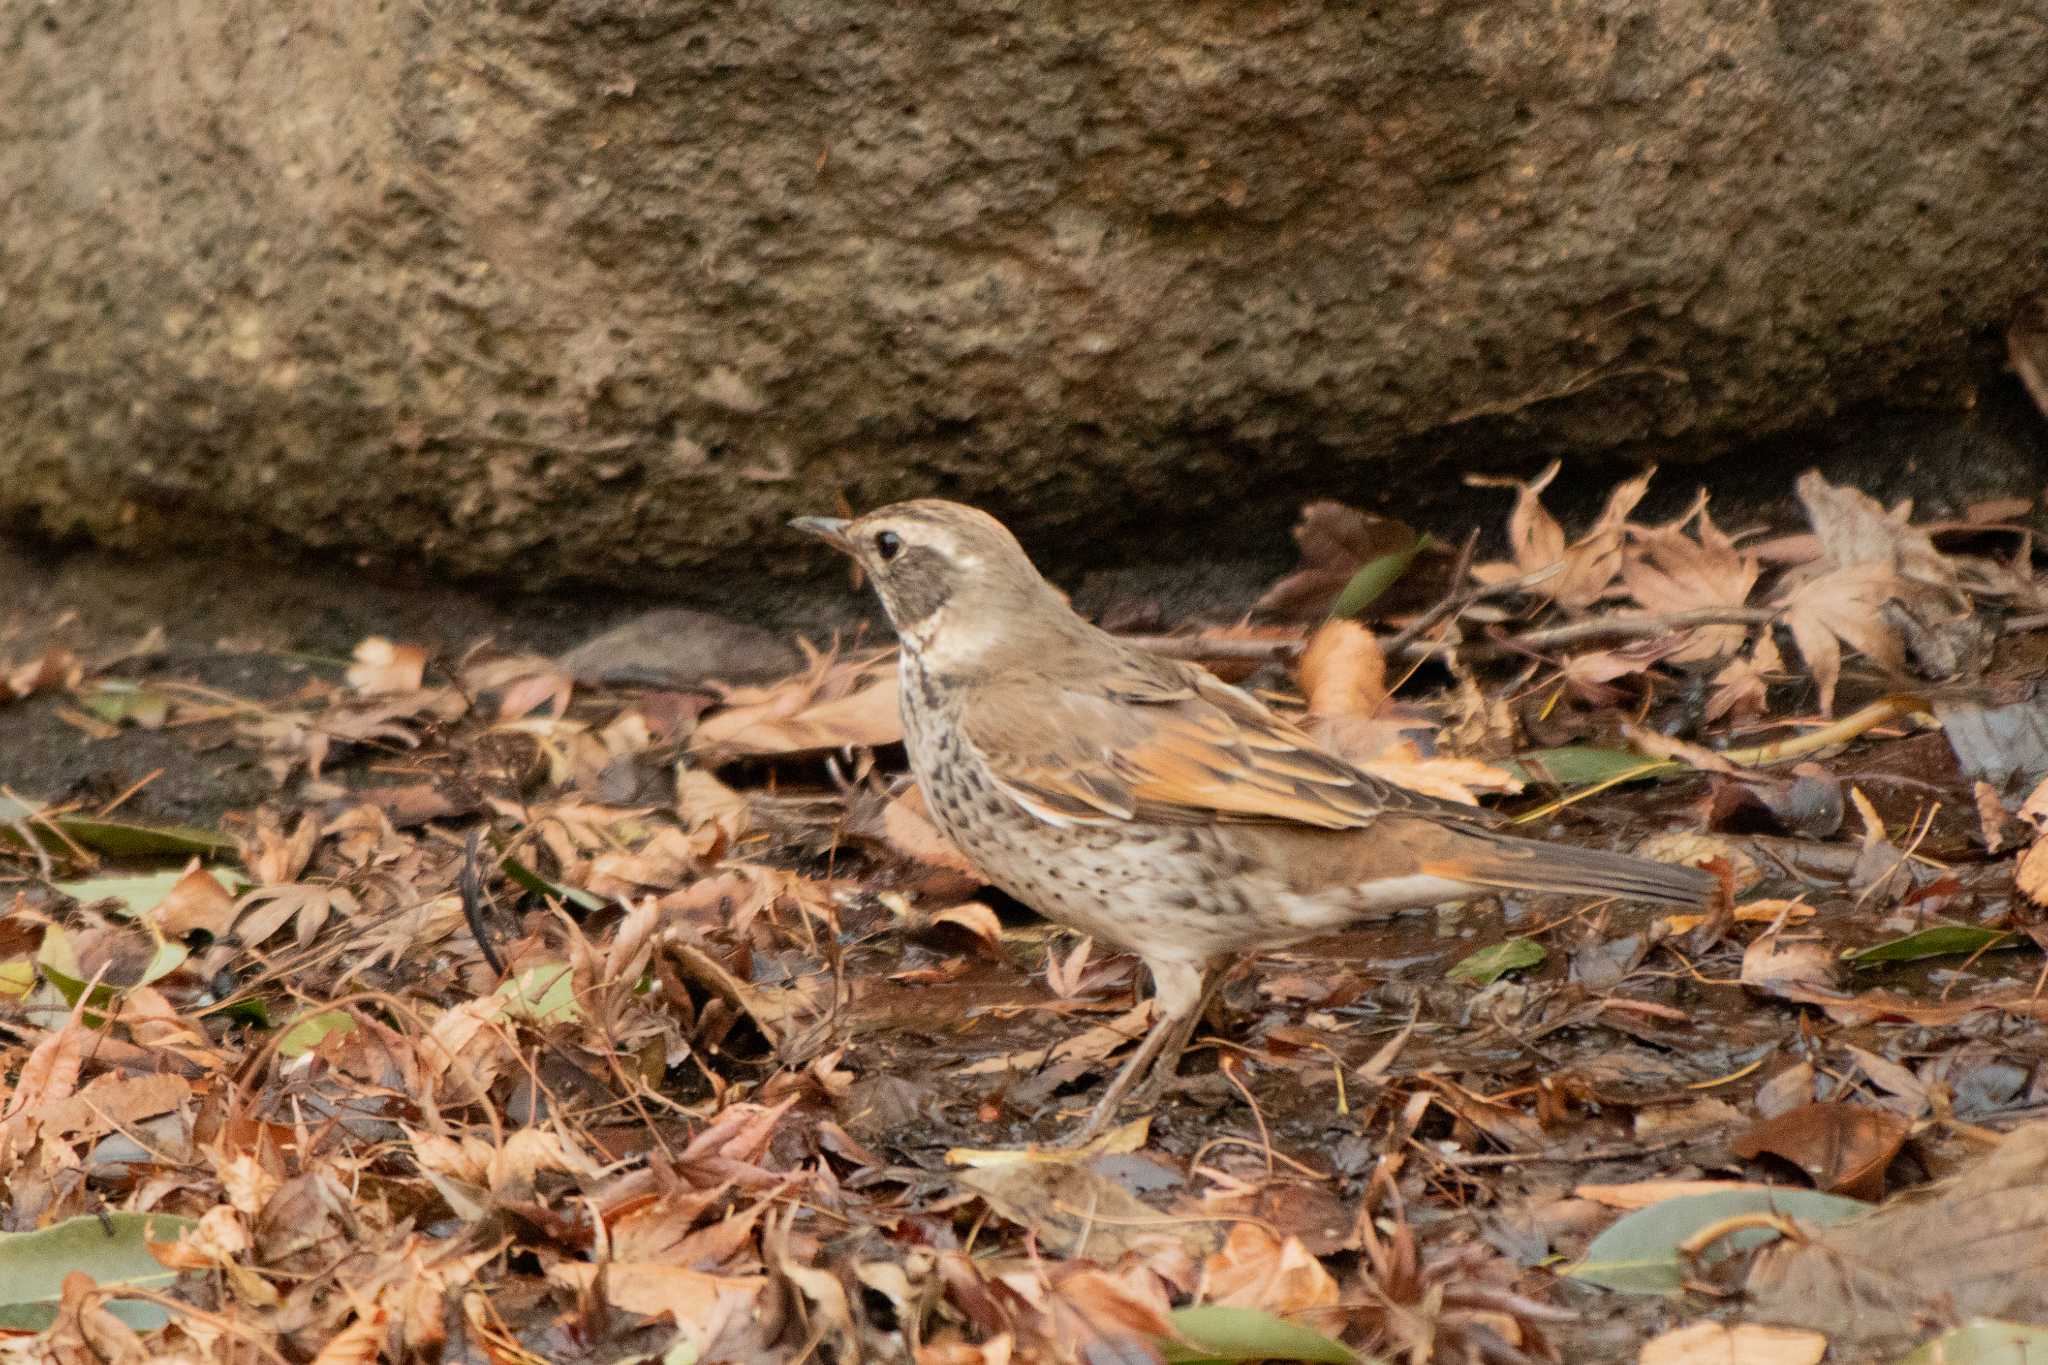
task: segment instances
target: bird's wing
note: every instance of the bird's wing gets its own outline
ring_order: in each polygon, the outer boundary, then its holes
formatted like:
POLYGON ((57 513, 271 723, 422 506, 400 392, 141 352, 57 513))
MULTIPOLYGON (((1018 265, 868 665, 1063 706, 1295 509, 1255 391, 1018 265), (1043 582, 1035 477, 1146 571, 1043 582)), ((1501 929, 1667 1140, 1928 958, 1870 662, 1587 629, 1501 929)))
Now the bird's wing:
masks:
POLYGON ((1195 823, 1215 820, 1289 824, 1332 829, 1361 828, 1388 811, 1487 822, 1490 813, 1400 788, 1358 770, 1248 694, 1191 665, 1147 656, 1127 659, 1107 675, 1048 687, 1042 678, 985 692, 963 717, 966 738, 985 760, 999 788, 1048 823, 1106 825, 1124 821, 1195 823))

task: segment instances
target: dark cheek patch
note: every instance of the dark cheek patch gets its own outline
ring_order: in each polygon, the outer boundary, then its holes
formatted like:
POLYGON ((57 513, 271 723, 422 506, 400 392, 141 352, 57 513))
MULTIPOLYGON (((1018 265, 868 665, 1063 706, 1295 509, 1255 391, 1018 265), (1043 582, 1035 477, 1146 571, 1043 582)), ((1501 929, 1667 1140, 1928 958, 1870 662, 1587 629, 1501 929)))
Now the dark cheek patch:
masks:
POLYGON ((924 620, 942 607, 950 595, 951 567, 942 555, 928 548, 919 547, 908 550, 885 568, 886 577, 883 587, 898 625, 907 627, 924 620))

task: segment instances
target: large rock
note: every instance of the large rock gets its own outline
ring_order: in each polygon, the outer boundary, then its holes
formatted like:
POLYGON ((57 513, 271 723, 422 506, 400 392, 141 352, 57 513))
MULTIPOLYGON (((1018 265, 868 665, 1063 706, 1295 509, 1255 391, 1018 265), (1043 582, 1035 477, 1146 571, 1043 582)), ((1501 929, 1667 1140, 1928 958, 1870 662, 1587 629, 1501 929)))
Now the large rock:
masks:
POLYGON ((539 581, 588 574, 649 580, 682 565, 783 555, 769 529, 789 512, 933 491, 980 498, 1051 533, 1105 515, 1243 499, 1244 489, 1356 491, 1461 448, 1493 461, 1557 451, 1699 452, 1874 397, 1954 396, 1966 375, 1939 369, 2045 274, 2048 30, 2041 2, 1626 0, 904 5, 891 0, 665 3, 654 0, 382 0, 286 7, 255 0, 74 0, 12 7, 0 32, 0 510, 118 540, 273 537, 539 581))

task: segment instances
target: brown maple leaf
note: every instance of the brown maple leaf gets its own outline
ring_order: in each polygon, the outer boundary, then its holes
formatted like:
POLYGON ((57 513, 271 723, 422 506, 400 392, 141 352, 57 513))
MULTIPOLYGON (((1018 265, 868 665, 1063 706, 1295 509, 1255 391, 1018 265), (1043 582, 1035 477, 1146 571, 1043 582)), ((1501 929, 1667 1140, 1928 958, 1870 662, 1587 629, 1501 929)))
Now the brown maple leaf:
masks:
POLYGON ((1622 567, 1624 530, 1628 516, 1645 494, 1654 468, 1615 487, 1598 519, 1581 539, 1569 543, 1562 527, 1541 503, 1540 494, 1556 476, 1562 464, 1556 461, 1530 481, 1468 475, 1468 485, 1515 487, 1519 492, 1508 526, 1513 561, 1473 565, 1472 575, 1486 585, 1563 566, 1529 589, 1569 611, 1583 611, 1604 596, 1622 567))
POLYGON ((1911 503, 1887 509, 1861 490, 1831 484, 1816 471, 1809 471, 1797 481, 1796 492, 1806 508, 1822 553, 1810 571, 1789 573, 1780 590, 1786 621, 1821 690, 1823 711, 1831 708, 1842 643, 1857 648, 1894 671, 1903 666, 1909 654, 1925 675, 1951 677, 1980 661, 1988 638, 1954 564, 1934 546, 1927 532, 1910 524, 1911 503))
POLYGON ((1728 661, 1713 677, 1705 709, 1706 720, 1713 721, 1729 715, 1746 720, 1765 714, 1768 684, 1785 670, 1782 656, 1772 635, 1766 632, 1759 635, 1747 655, 1740 655, 1728 661))
MULTIPOLYGON (((1702 497, 1694 511, 1672 524, 1651 528, 1631 527, 1634 543, 1619 569, 1623 582, 1639 605, 1653 613, 1664 614, 1711 608, 1737 608, 1745 606, 1760 574, 1758 559, 1741 551, 1714 523, 1702 497), (1685 534, 1684 524, 1697 517, 1697 538, 1685 534)), ((1697 662, 1737 651, 1748 634, 1745 625, 1728 624, 1698 627, 1686 633, 1683 644, 1669 656, 1672 663, 1697 662)))
POLYGON ((1834 694, 1841 670, 1841 643, 1846 643, 1892 669, 1904 661, 1901 641, 1882 616, 1882 604, 1891 597, 1898 578, 1884 563, 1863 563, 1837 568, 1799 583, 1782 599, 1783 618, 1818 688, 1822 714, 1831 714, 1834 694))

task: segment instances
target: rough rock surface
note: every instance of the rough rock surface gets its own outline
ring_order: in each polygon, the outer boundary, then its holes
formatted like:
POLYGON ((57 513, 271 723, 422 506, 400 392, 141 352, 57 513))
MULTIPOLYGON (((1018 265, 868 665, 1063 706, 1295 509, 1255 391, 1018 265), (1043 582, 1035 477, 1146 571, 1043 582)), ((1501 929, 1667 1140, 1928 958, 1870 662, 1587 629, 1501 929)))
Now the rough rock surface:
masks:
POLYGON ((1954 363, 2048 273, 2048 9, 2001 0, 1585 0, 1334 5, 1286 0, 1147 5, 601 0, 386 0, 285 10, 253 0, 74 0, 0 15, 0 514, 125 542, 266 537, 539 582, 588 575, 653 583, 680 566, 784 557, 769 529, 790 512, 927 491, 979 498, 1049 534, 1155 510, 1389 488, 1441 456, 1491 463, 1563 452, 1700 453, 1869 400, 1954 399, 1972 377, 1954 363))

